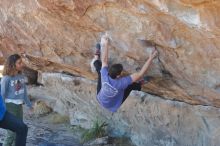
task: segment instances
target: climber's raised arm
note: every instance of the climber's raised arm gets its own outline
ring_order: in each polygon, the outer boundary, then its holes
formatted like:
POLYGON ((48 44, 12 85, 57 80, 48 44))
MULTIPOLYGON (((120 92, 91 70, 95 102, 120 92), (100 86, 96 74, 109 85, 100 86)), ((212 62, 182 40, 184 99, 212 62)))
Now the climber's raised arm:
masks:
POLYGON ((109 39, 107 35, 103 35, 105 36, 102 36, 101 41, 101 54, 102 68, 108 66, 108 57, 109 49, 108 51, 109 47, 108 44, 109 46, 109 39))
POLYGON ((155 57, 156 57, 158 53, 159 52, 155 49, 151 54, 150 56, 144 65, 141 69, 141 70, 135 73, 131 74, 132 82, 136 82, 140 80, 144 75, 148 69, 152 62, 155 57))

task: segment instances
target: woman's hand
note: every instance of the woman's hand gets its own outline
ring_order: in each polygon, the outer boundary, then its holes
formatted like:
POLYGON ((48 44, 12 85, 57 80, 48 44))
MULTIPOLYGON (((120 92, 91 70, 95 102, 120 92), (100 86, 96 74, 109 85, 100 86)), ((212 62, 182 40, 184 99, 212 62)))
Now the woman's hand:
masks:
POLYGON ((29 113, 28 113, 30 116, 34 114, 34 108, 32 106, 29 110, 29 113))

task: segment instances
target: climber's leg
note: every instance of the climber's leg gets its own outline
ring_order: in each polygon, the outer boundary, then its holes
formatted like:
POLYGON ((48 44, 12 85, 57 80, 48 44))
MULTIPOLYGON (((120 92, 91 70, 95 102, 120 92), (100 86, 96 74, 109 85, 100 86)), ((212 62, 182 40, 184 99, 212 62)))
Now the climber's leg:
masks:
POLYGON ((97 95, 101 89, 101 72, 100 74, 102 64, 100 58, 101 50, 100 52, 101 48, 99 43, 96 44, 96 48, 95 52, 94 57, 91 63, 91 68, 92 72, 97 72, 98 76, 97 91, 97 95))
POLYGON ((124 94, 124 96, 122 102, 123 104, 124 102, 127 98, 133 89, 134 90, 141 91, 142 86, 141 88, 142 84, 142 83, 138 82, 140 83, 133 83, 126 88, 124 94))
POLYGON ((125 89, 124 96, 122 102, 123 103, 127 98, 130 94, 132 90, 142 91, 141 90, 142 86, 147 83, 151 81, 153 78, 152 76, 146 76, 142 78, 139 82, 135 83, 134 83, 130 85, 125 89))
POLYGON ((95 68, 98 75, 97 89, 97 95, 101 89, 101 84, 102 86, 101 81, 101 73, 100 72, 102 64, 100 60, 96 60, 94 63, 95 68))

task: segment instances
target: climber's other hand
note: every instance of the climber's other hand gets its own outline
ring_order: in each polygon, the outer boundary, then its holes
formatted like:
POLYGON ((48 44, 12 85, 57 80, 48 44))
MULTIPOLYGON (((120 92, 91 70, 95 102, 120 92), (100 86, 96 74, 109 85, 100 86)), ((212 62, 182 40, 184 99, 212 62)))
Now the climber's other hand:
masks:
POLYGON ((158 51, 156 49, 154 50, 153 50, 150 56, 151 59, 153 59, 158 55, 158 51))

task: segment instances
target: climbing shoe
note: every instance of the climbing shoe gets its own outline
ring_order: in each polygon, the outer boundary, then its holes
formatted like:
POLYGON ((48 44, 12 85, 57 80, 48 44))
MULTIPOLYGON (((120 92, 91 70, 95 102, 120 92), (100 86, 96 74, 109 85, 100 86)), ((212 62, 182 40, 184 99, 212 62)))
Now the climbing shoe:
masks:
POLYGON ((152 76, 146 76, 144 77, 138 82, 142 84, 140 85, 143 85, 151 81, 153 78, 152 76))

